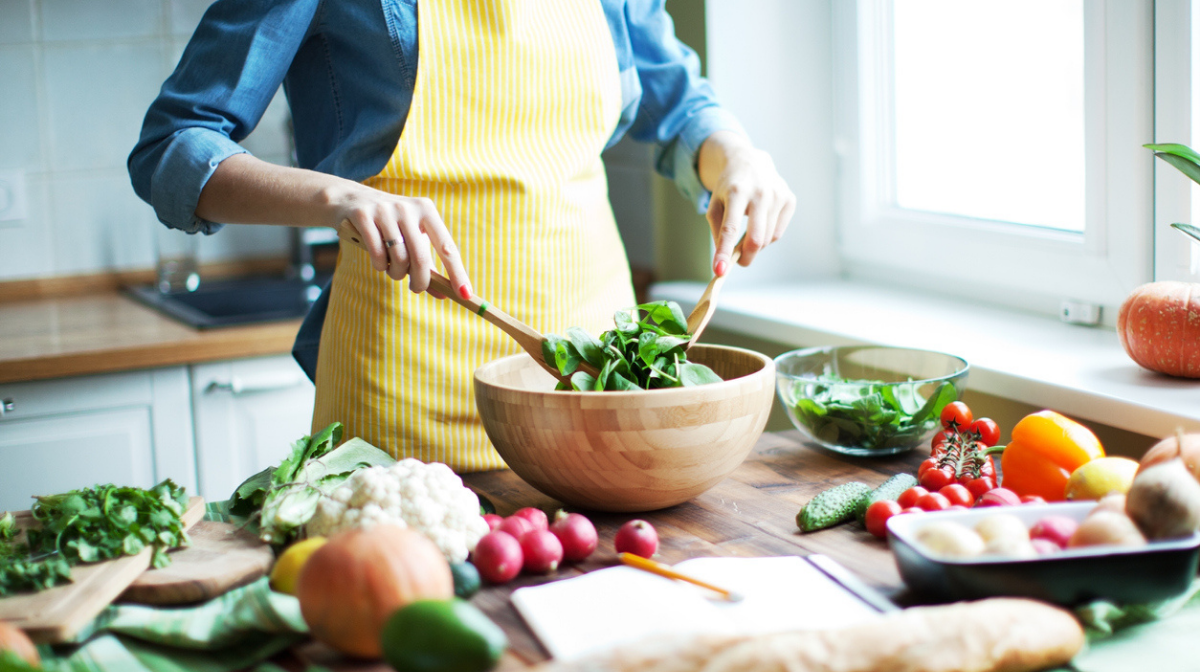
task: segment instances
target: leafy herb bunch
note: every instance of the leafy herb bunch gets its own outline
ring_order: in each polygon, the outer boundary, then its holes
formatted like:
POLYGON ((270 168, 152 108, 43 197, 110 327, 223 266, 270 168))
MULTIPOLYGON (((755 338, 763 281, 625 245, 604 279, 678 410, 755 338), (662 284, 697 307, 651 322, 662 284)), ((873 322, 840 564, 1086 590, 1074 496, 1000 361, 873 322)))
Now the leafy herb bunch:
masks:
POLYGON ((249 527, 256 525, 260 540, 279 546, 298 538, 302 527, 313 517, 320 500, 346 481, 355 470, 376 465, 388 466, 396 462, 391 456, 358 438, 342 443, 343 423, 335 422, 311 436, 305 436, 292 444, 292 451, 277 467, 267 468, 244 481, 231 496, 228 510, 231 515, 248 518, 249 527))
POLYGON ((0 519, 0 595, 20 590, 39 590, 70 580, 70 565, 95 562, 127 555, 135 555, 148 547, 154 548, 152 563, 155 568, 170 565, 167 549, 186 545, 189 541, 181 517, 188 500, 185 490, 168 479, 150 489, 104 485, 36 498, 31 510, 32 516, 40 525, 26 530, 24 542, 20 542, 11 512, 0 519))
POLYGON ((580 327, 570 327, 564 336, 548 334, 543 345, 543 359, 565 376, 570 376, 570 384, 561 381, 556 389, 572 389, 580 391, 626 391, 700 385, 721 382, 721 378, 705 365, 687 361, 685 349, 691 338, 687 331, 686 319, 678 305, 670 301, 657 301, 618 311, 614 315, 616 328, 602 333, 598 340, 580 327), (579 370, 580 362, 586 362, 599 371, 598 377, 579 370))

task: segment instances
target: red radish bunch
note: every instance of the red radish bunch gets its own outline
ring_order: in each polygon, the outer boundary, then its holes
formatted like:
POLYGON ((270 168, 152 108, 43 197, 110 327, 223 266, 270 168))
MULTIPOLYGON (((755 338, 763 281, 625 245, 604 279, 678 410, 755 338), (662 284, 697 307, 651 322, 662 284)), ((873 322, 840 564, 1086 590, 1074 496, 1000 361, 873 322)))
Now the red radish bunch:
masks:
POLYGON ((563 547, 557 536, 545 529, 535 529, 521 536, 520 541, 521 549, 524 555, 523 570, 529 573, 544 574, 556 569, 563 558, 563 547))
POLYGON ((489 533, 479 540, 472 556, 472 560, 483 578, 489 582, 498 584, 508 582, 518 575, 524 562, 524 558, 521 546, 517 539, 506 532, 497 530, 489 533))
POLYGON ((643 520, 636 519, 627 522, 619 529, 614 539, 615 550, 619 553, 626 552, 645 558, 650 558, 657 552, 658 538, 656 531, 651 524, 643 520))
POLYGON ((555 516, 555 520, 549 529, 558 539, 562 545, 564 559, 571 561, 581 561, 587 558, 596 548, 598 544, 598 536, 595 528, 589 519, 579 513, 568 513, 560 509, 555 516))
POLYGON ((563 560, 578 561, 585 559, 596 549, 598 538, 595 528, 590 520, 580 514, 559 511, 553 526, 549 524, 548 516, 538 508, 526 507, 505 518, 492 514, 484 515, 492 530, 480 540, 471 559, 484 579, 494 584, 505 583, 513 579, 521 572, 540 574, 555 571, 563 560))

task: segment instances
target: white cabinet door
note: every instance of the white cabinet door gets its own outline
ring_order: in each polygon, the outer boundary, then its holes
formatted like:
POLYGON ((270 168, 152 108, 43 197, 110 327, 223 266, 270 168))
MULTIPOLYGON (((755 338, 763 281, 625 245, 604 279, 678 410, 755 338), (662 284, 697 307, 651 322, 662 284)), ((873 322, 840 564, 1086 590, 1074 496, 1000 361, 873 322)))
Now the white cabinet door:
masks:
POLYGON ((209 501, 227 500, 239 484, 252 474, 279 463, 290 451, 290 444, 310 432, 315 388, 290 356, 273 356, 191 366, 193 415, 195 426, 197 464, 200 492, 209 501))
POLYGON ((0 426, 0 511, 29 509, 32 495, 52 494, 105 483, 150 487, 156 483, 151 442, 151 410, 149 404, 125 408, 19 420, 5 420, 0 426))

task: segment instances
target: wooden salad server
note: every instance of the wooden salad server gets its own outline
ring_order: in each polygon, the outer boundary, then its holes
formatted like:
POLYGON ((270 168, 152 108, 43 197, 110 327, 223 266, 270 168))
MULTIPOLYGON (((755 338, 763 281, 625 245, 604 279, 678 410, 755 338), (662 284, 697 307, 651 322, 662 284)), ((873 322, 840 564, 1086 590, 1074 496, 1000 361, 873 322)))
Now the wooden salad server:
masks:
MULTIPOLYGON (((491 323, 507 334, 514 340, 544 369, 560 381, 569 382, 569 376, 564 376, 553 366, 543 360, 542 344, 547 338, 535 329, 491 304, 477 295, 473 295, 468 299, 464 299, 452 285, 448 278, 436 272, 431 272, 430 288, 448 299, 457 303, 491 323)), ((368 250, 359 233, 348 220, 343 220, 338 229, 339 238, 363 249, 368 250)), ((592 375, 598 375, 598 371, 585 362, 580 362, 579 370, 585 371, 592 375)))
MULTIPOLYGON (((723 276, 714 276, 706 288, 700 299, 687 318, 687 329, 692 338, 684 345, 684 350, 688 349, 699 340, 701 334, 708 324, 716 310, 717 298, 720 289, 729 271, 723 276)), ((740 244, 734 250, 731 256, 729 269, 730 271, 740 258, 740 244)))

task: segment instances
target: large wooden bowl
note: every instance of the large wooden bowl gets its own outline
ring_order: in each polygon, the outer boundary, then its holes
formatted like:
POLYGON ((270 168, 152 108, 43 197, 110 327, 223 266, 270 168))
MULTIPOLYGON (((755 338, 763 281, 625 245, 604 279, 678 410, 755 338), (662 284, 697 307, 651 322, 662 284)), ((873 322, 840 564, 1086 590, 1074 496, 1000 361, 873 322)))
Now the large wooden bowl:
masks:
POLYGON ((695 387, 632 392, 592 392, 554 391, 555 380, 524 353, 482 365, 475 372, 475 398, 487 434, 506 463, 531 486, 567 504, 594 510, 618 512, 649 511, 684 502, 714 486, 741 464, 764 429, 774 396, 774 363, 769 357, 742 348, 698 345, 689 350, 689 359, 710 366, 725 382, 695 387))

